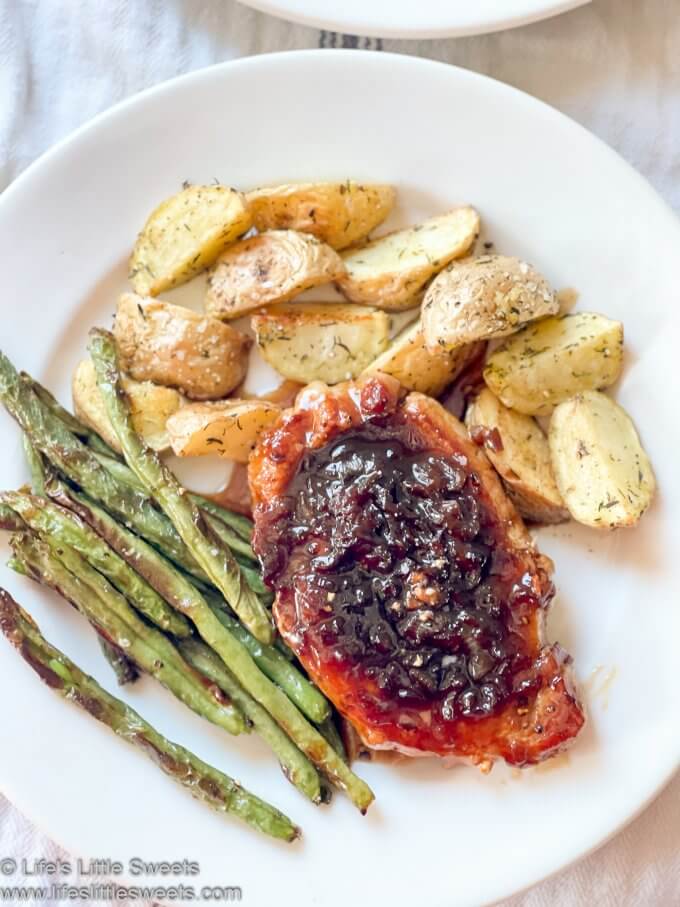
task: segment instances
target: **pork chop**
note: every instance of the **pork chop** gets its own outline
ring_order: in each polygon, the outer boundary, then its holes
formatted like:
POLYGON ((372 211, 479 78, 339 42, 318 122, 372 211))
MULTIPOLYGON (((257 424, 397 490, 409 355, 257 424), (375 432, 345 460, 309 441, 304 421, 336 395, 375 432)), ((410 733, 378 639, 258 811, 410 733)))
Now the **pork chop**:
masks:
POLYGON ((379 375, 332 387, 310 384, 260 441, 250 460, 249 475, 255 525, 253 544, 263 566, 265 581, 275 592, 274 615, 279 631, 314 680, 371 749, 394 749, 409 755, 433 754, 463 758, 488 769, 496 758, 520 766, 539 762, 570 744, 585 722, 571 679, 570 658, 558 645, 544 642, 545 614, 554 594, 551 561, 538 551, 483 452, 468 437, 465 427, 434 400, 417 392, 404 396, 395 380, 379 375))

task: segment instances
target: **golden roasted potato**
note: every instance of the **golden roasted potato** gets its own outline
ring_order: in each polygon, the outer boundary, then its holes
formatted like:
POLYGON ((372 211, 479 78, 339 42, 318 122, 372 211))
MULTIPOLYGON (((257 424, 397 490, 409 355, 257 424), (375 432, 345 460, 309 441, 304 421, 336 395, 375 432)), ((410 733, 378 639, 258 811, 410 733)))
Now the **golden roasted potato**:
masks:
POLYGON ((479 235, 480 217, 472 207, 459 207, 441 216, 430 219, 418 225, 382 236, 363 246, 344 253, 343 259, 347 274, 337 281, 337 286, 346 298, 355 303, 375 306, 390 311, 407 309, 418 304, 422 290, 428 280, 455 258, 461 257, 467 253, 479 235))
POLYGON ((228 245, 234 242, 251 227, 252 220, 243 195, 235 190, 219 185, 193 185, 165 200, 153 211, 138 237, 130 259, 129 276, 134 289, 138 294, 154 296, 167 289, 184 283, 213 264, 228 245))
POLYGON ((246 197, 253 219, 254 226, 261 232, 274 229, 290 229, 312 234, 335 249, 343 249, 365 239, 372 230, 386 219, 393 208, 396 194, 392 185, 357 183, 349 180, 345 182, 316 182, 289 184, 260 188, 248 193, 246 197))
POLYGON ((652 466, 631 420, 622 407, 605 395, 596 391, 586 391, 558 405, 552 415, 549 431, 549 442, 553 468, 557 484, 572 516, 581 523, 596 528, 609 529, 634 526, 652 501, 656 485, 652 466))
POLYGON ((178 457, 216 454, 238 462, 245 463, 261 432, 278 418, 282 408, 273 403, 262 400, 229 400, 188 404, 168 420, 167 429, 173 451, 178 457))
POLYGON ((431 351, 426 348, 422 326, 419 320, 401 331, 384 352, 375 359, 363 370, 363 374, 381 372, 391 375, 397 379, 403 387, 435 397, 440 395, 458 376, 463 370, 480 352, 481 344, 467 344, 452 350, 445 350, 441 348, 431 351))
POLYGON ((331 282, 344 273, 343 262, 334 250, 311 235, 291 230, 277 230, 263 233, 240 242, 228 249, 218 260, 212 273, 205 303, 206 311, 212 316, 228 320, 265 305, 286 301, 312 287, 331 282))
POLYGON ((344 303, 295 303, 275 305, 255 314, 251 321, 262 356, 284 377, 305 384, 317 379, 331 385, 356 377, 388 344, 390 323, 387 314, 378 310, 344 303))
POLYGON ((149 380, 159 384, 178 388, 190 399, 218 399, 224 397, 244 379, 248 363, 248 352, 253 342, 249 337, 218 320, 166 302, 127 293, 119 299, 114 329, 122 369, 138 380, 149 380))
POLYGON ((530 265, 515 258, 495 255, 482 256, 451 264, 432 281, 425 294, 422 311, 423 330, 428 348, 451 349, 466 343, 505 336, 518 330, 523 323, 558 313, 559 305, 556 296, 543 277, 530 265))
POLYGON ((465 417, 465 422, 473 440, 483 445, 486 454, 503 481, 506 491, 522 516, 529 521, 541 523, 559 523, 569 519, 569 513, 557 487, 552 470, 548 440, 534 418, 507 408, 487 389, 483 389, 468 407, 465 417))
POLYGON ((484 378, 487 385, 506 406, 530 415, 548 415, 556 405, 581 391, 599 389, 611 385, 618 377, 621 371, 623 358, 623 325, 598 314, 582 312, 558 317, 550 317, 524 328, 506 341, 489 357, 484 372, 484 378))
MULTIPOLYGON (((133 424, 136 430, 149 446, 158 451, 167 450, 170 444, 166 428, 167 419, 178 411, 184 402, 182 397, 176 390, 146 382, 139 382, 123 376, 123 386, 129 398, 133 424)), ((74 373, 72 381, 72 394, 75 412, 79 419, 95 431, 116 451, 123 452, 118 438, 110 422, 106 406, 98 386, 94 366, 89 358, 80 362, 74 373)))

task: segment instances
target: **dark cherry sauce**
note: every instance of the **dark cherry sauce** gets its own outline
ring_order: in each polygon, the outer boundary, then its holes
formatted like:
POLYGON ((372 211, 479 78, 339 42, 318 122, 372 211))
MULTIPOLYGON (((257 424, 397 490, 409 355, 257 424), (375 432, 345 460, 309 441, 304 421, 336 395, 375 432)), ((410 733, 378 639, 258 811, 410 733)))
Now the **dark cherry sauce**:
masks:
POLYGON ((285 496, 272 503, 257 530, 268 541, 262 562, 266 581, 285 600, 288 613, 295 614, 301 652, 314 653, 321 670, 340 671, 362 681, 363 709, 380 722, 398 711, 434 710, 436 722, 492 716, 511 698, 528 694, 532 681, 524 681, 535 655, 535 639, 528 638, 527 627, 536 610, 547 603, 537 601, 526 578, 498 543, 501 530, 485 502, 479 479, 463 457, 445 456, 421 447, 415 434, 402 424, 385 422, 346 433, 320 450, 306 452, 285 496))

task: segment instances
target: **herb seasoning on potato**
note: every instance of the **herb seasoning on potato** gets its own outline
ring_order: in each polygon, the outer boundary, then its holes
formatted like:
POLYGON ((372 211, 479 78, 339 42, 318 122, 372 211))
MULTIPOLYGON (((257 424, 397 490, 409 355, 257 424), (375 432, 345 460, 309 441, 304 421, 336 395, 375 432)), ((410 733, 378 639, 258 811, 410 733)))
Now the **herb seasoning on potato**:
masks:
POLYGON ((387 347, 389 333, 389 319, 386 313, 371 308, 343 303, 294 303, 271 306, 254 315, 252 324, 260 351, 265 359, 284 377, 305 384, 317 379, 331 385, 355 377, 387 347))
POLYGON ((219 185, 202 186, 192 185, 164 201, 152 212, 137 239, 130 261, 130 279, 135 291, 143 295, 157 295, 161 292, 184 283, 213 264, 223 250, 250 229, 252 219, 243 195, 235 190, 219 185))
POLYGON ((596 528, 608 529, 635 526, 653 499, 656 483, 652 467, 632 421, 624 409, 609 397, 596 391, 586 391, 559 405, 552 415, 549 434, 550 449, 556 480, 570 513, 577 521, 596 528))
POLYGON ((211 275, 205 306, 209 315, 226 320, 237 317, 261 306, 288 300, 307 289, 334 281, 344 273, 343 261, 332 248, 310 235, 292 230, 274 230, 257 235, 234 245, 220 257, 211 275))
POLYGON ((147 380, 178 389, 190 399, 202 400, 223 398, 245 378, 252 339, 221 321, 163 301, 140 297, 134 294, 124 294, 119 301, 115 322, 114 333, 123 369, 138 380, 147 380))
MULTIPOLYGON (((148 445, 156 451, 164 451, 170 447, 166 426, 167 419, 178 411, 185 402, 176 390, 146 381, 137 381, 125 376, 123 384, 129 399, 133 424, 136 430, 148 445)), ((77 367, 72 378, 72 394, 75 414, 84 423, 96 432, 117 452, 122 452, 119 440, 110 422, 104 401, 98 387, 94 367, 90 359, 84 359, 77 367)))
POLYGON ((623 325, 596 313, 580 312, 569 315, 548 318, 526 327, 503 343, 489 358, 484 373, 484 381, 505 405, 529 415, 549 415, 555 406, 579 392, 604 388, 613 384, 620 375, 623 359, 623 325))
POLYGON ((173 451, 178 456, 197 456, 215 454, 246 464, 260 433, 279 417, 281 408, 275 404, 264 400, 229 400, 189 404, 168 420, 167 429, 173 451))
POLYGON ((484 344, 475 343, 462 345, 449 351, 439 346, 433 350, 427 349, 421 322, 417 322, 407 327, 390 343, 389 347, 364 370, 363 374, 380 372, 390 375, 398 380, 402 386, 410 390, 428 394, 437 397, 452 383, 469 363, 482 353, 484 344))
POLYGON ((247 202, 257 231, 291 229, 311 234, 336 250, 344 249, 364 240, 372 230, 384 221, 393 208, 396 194, 393 187, 385 184, 360 184, 351 180, 343 182, 324 182, 296 183, 256 189, 247 194, 247 202))
POLYGON ((465 422, 473 439, 484 447, 485 453, 500 476, 508 495, 524 518, 535 523, 560 523, 569 519, 569 513, 556 484, 552 469, 548 440, 536 421, 531 417, 507 408, 487 389, 483 389, 470 405, 466 413, 465 422), (489 432, 497 432, 497 438, 488 443, 489 432))
POLYGON ((424 336, 429 349, 440 347, 451 349, 466 343, 505 336, 518 330, 523 323, 557 313, 559 306, 556 296, 543 277, 528 264, 518 259, 505 256, 483 256, 452 263, 432 281, 424 297, 422 317, 424 336))
POLYGON ((390 311, 397 311, 412 308, 418 304, 424 287, 428 280, 450 262, 467 254, 478 237, 480 226, 479 214, 472 207, 460 207, 446 214, 433 218, 415 226, 387 234, 359 248, 351 250, 342 255, 347 274, 337 280, 338 288, 348 300, 356 303, 375 306, 390 311))

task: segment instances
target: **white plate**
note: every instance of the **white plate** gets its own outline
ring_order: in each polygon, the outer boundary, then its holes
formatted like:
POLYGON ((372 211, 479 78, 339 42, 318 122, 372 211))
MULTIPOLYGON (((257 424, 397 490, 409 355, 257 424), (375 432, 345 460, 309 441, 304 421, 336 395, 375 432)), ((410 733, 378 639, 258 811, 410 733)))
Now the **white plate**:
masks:
MULTIPOLYGON (((9 355, 68 399, 69 375, 92 323, 108 323, 125 276, 125 261, 132 239, 150 209, 185 180, 219 180, 244 187, 288 179, 353 177, 394 181, 401 196, 396 222, 406 222, 466 200, 477 204, 496 248, 531 259, 558 288, 575 287, 580 306, 625 320, 628 366, 616 395, 634 416, 655 464, 661 493, 637 531, 604 535, 571 526, 540 532, 541 546, 556 559, 559 591, 550 629, 573 654, 586 690, 591 722, 568 757, 521 774, 498 768, 487 778, 469 767, 447 771, 434 761, 358 767, 377 792, 377 803, 363 820, 341 795, 329 809, 314 809, 289 786, 257 738, 233 740, 186 711, 149 681, 125 691, 125 697, 172 738, 182 741, 293 816, 305 829, 305 840, 292 848, 258 837, 239 824, 211 814, 105 729, 56 697, 0 641, 0 685, 3 695, 0 783, 11 799, 69 849, 96 857, 192 858, 202 865, 201 883, 243 885, 244 899, 255 905, 429 904, 433 907, 487 903, 535 882, 598 845, 645 805, 671 776, 680 760, 680 684, 677 663, 680 526, 679 424, 677 417, 677 259, 680 225, 643 180, 606 147, 568 119, 522 93, 469 72, 404 56, 324 51, 257 57, 199 72, 147 92, 97 119, 35 164, 0 199, 3 322, 2 343, 9 355)), ((4 569, 0 578, 35 615, 48 636, 111 689, 113 684, 88 627, 62 602, 4 569)), ((25 479, 18 433, 3 413, 0 422, 4 445, 0 487, 14 487, 25 479)))
POLYGON ((590 0, 472 0, 370 0, 345 0, 333 4, 325 0, 241 0, 246 4, 261 11, 310 26, 358 35, 387 38, 428 38, 460 36, 487 33, 524 25, 554 16, 590 2, 590 0))

